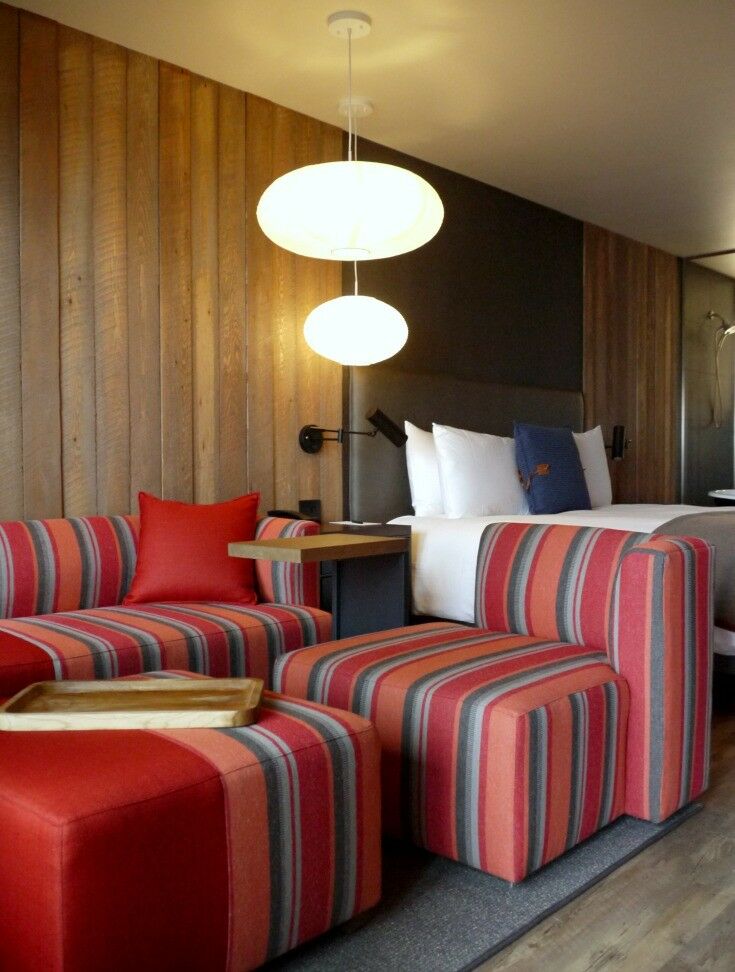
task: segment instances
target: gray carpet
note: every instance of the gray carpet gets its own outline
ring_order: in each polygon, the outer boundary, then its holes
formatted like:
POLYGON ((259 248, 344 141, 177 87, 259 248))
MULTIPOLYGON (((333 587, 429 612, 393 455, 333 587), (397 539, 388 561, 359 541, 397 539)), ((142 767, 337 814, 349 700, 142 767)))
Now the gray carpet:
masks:
POLYGON ((377 908, 272 963, 268 968, 296 972, 467 972, 486 960, 701 809, 697 804, 684 808, 659 827, 625 816, 515 887, 483 873, 398 842, 385 842, 383 897, 377 908))

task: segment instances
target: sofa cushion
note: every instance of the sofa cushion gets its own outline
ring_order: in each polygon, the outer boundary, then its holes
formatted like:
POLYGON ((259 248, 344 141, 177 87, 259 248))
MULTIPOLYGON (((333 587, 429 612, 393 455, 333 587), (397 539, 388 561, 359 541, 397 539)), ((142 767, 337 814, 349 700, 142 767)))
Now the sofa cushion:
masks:
POLYGON ((406 836, 427 849, 516 882, 623 813, 625 782, 625 751, 629 693, 626 681, 612 670, 605 654, 561 642, 434 622, 308 647, 277 660, 273 683, 279 692, 352 711, 374 721, 383 746, 383 809, 385 830, 396 836, 406 836))
POLYGON ((9 696, 37 680, 107 678, 165 668, 179 668, 216 676, 258 676, 269 686, 273 663, 280 654, 330 637, 331 615, 319 609, 293 605, 261 604, 254 606, 212 602, 192 603, 188 602, 109 607, 0 621, 0 697, 9 696))
POLYGON ((140 520, 134 516, 94 516, 42 520, 8 521, 0 523, 0 618, 21 617, 119 604, 127 592, 135 569, 140 520))
POLYGON ((141 528, 136 572, 123 604, 136 604, 163 601, 191 601, 212 600, 248 603, 256 603, 253 560, 231 557, 227 549, 230 542, 252 540, 255 535, 257 512, 260 494, 255 492, 224 502, 205 504, 197 504, 161 499, 145 492, 139 492, 141 528))

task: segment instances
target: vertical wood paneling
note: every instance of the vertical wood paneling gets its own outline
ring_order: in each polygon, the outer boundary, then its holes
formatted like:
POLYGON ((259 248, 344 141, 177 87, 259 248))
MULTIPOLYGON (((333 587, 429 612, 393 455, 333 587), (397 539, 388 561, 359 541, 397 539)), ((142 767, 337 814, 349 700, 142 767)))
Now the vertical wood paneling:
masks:
MULTIPOLYGON (((232 496, 244 493, 248 488, 248 457, 249 439, 248 418, 247 279, 249 258, 246 233, 248 193, 250 188, 246 180, 246 146, 248 137, 247 99, 244 93, 221 86, 218 138, 219 178, 218 212, 219 218, 219 265, 218 284, 220 321, 219 334, 219 423, 217 446, 219 465, 219 488, 222 496, 232 496)), ((261 488, 256 480, 251 487, 261 488)))
MULTIPOLYGON (((303 258, 277 246, 272 255, 273 276, 272 282, 277 299, 272 311, 272 326, 274 330, 274 372, 275 378, 273 448, 275 493, 279 507, 294 508, 298 499, 301 459, 303 455, 297 441, 299 425, 298 407, 297 360, 296 330, 299 326, 297 294, 299 263, 303 258)), ((277 178, 293 167, 292 147, 300 127, 300 117, 277 105, 273 129, 273 178, 277 178)), ((303 153, 299 152, 301 165, 305 161, 303 153)))
POLYGON ((251 486, 262 489, 264 506, 294 507, 300 498, 322 498, 324 517, 333 519, 341 516, 341 449, 328 446, 316 457, 303 454, 297 443, 298 429, 308 422, 334 428, 341 424, 342 368, 312 353, 303 339, 303 323, 311 308, 341 293, 341 264, 306 259, 276 248, 265 238, 257 225, 255 211, 260 194, 272 180, 295 166, 340 158, 342 132, 248 95, 248 131, 267 133, 267 137, 255 139, 251 134, 247 141, 248 236, 248 354, 249 478, 251 486))
POLYGON ((219 423, 218 390, 219 321, 218 278, 218 87, 213 82, 193 76, 191 94, 191 210, 192 278, 193 382, 193 455, 194 499, 198 502, 214 502, 218 493, 218 427, 219 423))
POLYGON ((160 147, 159 170, 160 272, 162 489, 163 497, 189 501, 193 500, 192 344, 191 311, 192 286, 191 281, 191 87, 189 73, 161 62, 159 78, 159 131, 160 147))
POLYGON ((123 48, 95 38, 93 52, 94 181, 93 199, 95 344, 97 431, 97 508, 100 513, 119 513, 128 510, 130 501, 130 429, 128 361, 127 295, 126 101, 126 54, 123 48))
MULTIPOLYGON (((291 502, 295 505, 299 498, 319 497, 319 463, 307 462, 297 443, 298 431, 305 424, 317 421, 320 412, 319 371, 319 358, 307 345, 303 335, 303 323, 311 309, 320 303, 320 262, 295 256, 289 276, 294 283, 294 292, 290 379, 294 384, 294 406, 291 411, 292 423, 287 432, 288 440, 293 443, 298 479, 292 488, 295 494, 291 502)), ((299 166, 321 161, 320 126, 317 121, 306 116, 296 114, 289 125, 291 143, 298 146, 295 162, 299 166)))
POLYGON ((22 413, 24 505, 25 516, 59 516, 62 511, 61 440, 59 358, 58 185, 58 88, 57 29, 54 23, 21 12, 20 22, 20 257, 22 413))
POLYGON ((0 349, 0 445, 3 457, 3 473, 0 477, 0 515, 7 517, 20 517, 24 516, 23 477, 21 354, 19 175, 19 14, 14 8, 0 5, 0 228, 0 349))
POLYGON ((584 390, 587 427, 600 423, 608 441, 614 424, 624 424, 631 446, 623 462, 611 464, 615 502, 675 502, 678 493, 679 363, 680 358, 678 261, 676 257, 593 226, 585 226, 584 256, 585 262, 585 313, 584 390))
POLYGON ((5 462, 0 484, 0 519, 136 510, 138 489, 187 500, 216 501, 256 488, 262 492, 261 508, 295 505, 299 498, 321 497, 327 519, 341 513, 341 450, 330 446, 318 456, 305 456, 297 446, 297 430, 308 421, 336 428, 341 418, 341 368, 312 353, 303 340, 303 320, 314 306, 341 293, 341 265, 327 261, 309 261, 274 247, 260 230, 254 214, 260 194, 276 176, 297 166, 341 157, 341 131, 275 105, 0 3, 0 342, 0 444, 5 462))
POLYGON ((665 494, 666 502, 675 502, 679 499, 680 439, 681 413, 680 386, 682 343, 680 326, 681 314, 681 278, 679 261, 668 254, 654 249, 653 254, 655 270, 654 290, 655 294, 654 311, 656 320, 667 321, 667 327, 657 330, 656 352, 658 379, 654 384, 656 394, 651 421, 655 423, 659 415, 667 415, 668 434, 664 437, 657 452, 657 480, 668 484, 665 494))
POLYGON ((97 471, 96 448, 94 259, 92 206, 93 190, 93 78, 92 37, 65 27, 59 27, 59 247, 60 287, 62 455, 64 512, 68 515, 84 515, 97 507, 97 471))
POLYGON ((158 209, 158 62, 152 58, 129 51, 127 73, 127 282, 129 346, 130 442, 130 508, 136 511, 138 490, 161 494, 161 410, 158 209))
POLYGON ((246 227, 248 310, 248 380, 247 391, 249 440, 248 457, 248 488, 260 490, 262 508, 267 509, 276 505, 274 465, 274 402, 273 309, 278 300, 273 271, 276 247, 264 236, 257 223, 256 210, 258 199, 273 178, 273 150, 272 133, 277 109, 274 104, 252 95, 247 95, 247 131, 251 134, 246 143, 247 222, 246 227))
MULTIPOLYGON (((334 362, 320 356, 315 356, 314 367, 320 392, 318 425, 328 428, 338 428, 342 423, 342 368, 334 362)), ((319 489, 317 495, 321 496, 323 508, 329 519, 339 519, 342 515, 342 457, 336 449, 330 453, 325 450, 319 468, 319 489)), ((342 264, 334 261, 315 261, 318 268, 318 304, 341 293, 342 264)), ((342 157, 342 131, 330 126, 321 126, 320 137, 320 161, 330 161, 342 157)))

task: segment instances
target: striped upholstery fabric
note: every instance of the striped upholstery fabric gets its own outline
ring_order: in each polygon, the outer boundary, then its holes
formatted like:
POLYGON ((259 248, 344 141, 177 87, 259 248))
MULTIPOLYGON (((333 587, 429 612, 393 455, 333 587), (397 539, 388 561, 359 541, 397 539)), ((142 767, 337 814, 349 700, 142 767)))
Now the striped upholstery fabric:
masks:
POLYGON ((76 733, 0 733, 0 968, 34 971, 123 972, 133 969, 180 969, 189 972, 246 972, 376 904, 380 893, 380 749, 373 726, 354 715, 267 694, 257 724, 243 729, 76 733))
POLYGON ((533 525, 522 523, 490 525, 483 533, 479 547, 476 578, 476 623, 479 627, 556 639, 608 652, 609 615, 618 564, 623 553, 645 539, 647 535, 622 531, 559 525, 533 525))
MULTIPOLYGON (((330 637, 331 616, 319 610, 317 565, 281 564, 255 560, 259 599, 265 602, 253 607, 228 604, 147 604, 126 608, 119 607, 135 572, 140 519, 132 515, 0 523, 0 698, 10 696, 38 679, 101 678, 174 666, 215 675, 258 675, 269 684, 272 662, 280 653, 330 637)), ((319 532, 313 522, 264 517, 257 524, 258 537, 295 536, 319 532)))
MULTIPOLYGON (((302 565, 293 563, 255 560, 255 568, 258 592, 263 601, 285 604, 297 604, 315 607, 319 607, 318 563, 302 565)), ((256 539, 270 539, 313 535, 319 532, 319 525, 313 521, 295 520, 267 516, 260 519, 256 528, 256 539)))
POLYGON ((108 607, 0 621, 0 697, 9 696, 34 681, 46 679, 101 679, 165 668, 180 668, 220 677, 249 675, 262 678, 269 686, 273 662, 283 653, 330 638, 331 615, 318 609, 293 605, 262 604, 198 603, 185 602, 108 607))
POLYGON ((610 612, 610 650, 613 667, 627 679, 631 694, 631 714, 627 762, 626 813, 659 822, 698 796, 708 786, 710 760, 713 611, 713 550, 707 542, 695 538, 655 537, 639 544, 622 559, 610 612))
POLYGON ((626 737, 629 697, 626 681, 612 670, 604 653, 552 640, 484 631, 445 623, 431 623, 324 644, 282 656, 275 664, 274 685, 284 693, 356 712, 375 722, 383 748, 383 822, 388 833, 407 836, 424 848, 516 882, 623 813, 626 737))
POLYGON ((118 604, 127 592, 135 569, 140 519, 132 516, 96 516, 45 520, 11 521, 0 523, 0 618, 20 617, 118 604))
POLYGON ((479 547, 476 595, 476 620, 481 627, 560 639, 606 652, 614 668, 628 680, 632 697, 627 766, 626 813, 659 822, 696 797, 708 784, 712 650, 712 547, 696 538, 653 537, 628 532, 557 525, 512 524, 491 525, 484 533, 479 547))
MULTIPOLYGON (((0 618, 12 618, 120 604, 128 590, 135 570, 140 525, 138 516, 97 516, 43 520, 11 521, 0 523, 0 618)), ((300 604, 319 607, 317 566, 255 561, 259 599, 267 602, 300 604)), ((309 535, 320 531, 317 523, 265 516, 258 520, 255 537, 268 538, 309 535)))

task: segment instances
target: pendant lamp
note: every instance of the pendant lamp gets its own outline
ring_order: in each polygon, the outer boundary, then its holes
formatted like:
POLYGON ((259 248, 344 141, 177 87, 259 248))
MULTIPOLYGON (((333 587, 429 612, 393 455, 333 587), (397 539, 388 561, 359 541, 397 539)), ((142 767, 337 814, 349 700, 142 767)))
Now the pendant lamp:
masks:
POLYGON ((307 344, 318 354, 346 366, 361 366, 370 365, 391 357, 401 350, 408 337, 408 327, 402 314, 390 305, 373 297, 355 294, 336 298, 319 305, 308 315, 304 327, 304 334, 307 344))
POLYGON ((395 256, 418 248, 433 238, 442 224, 444 212, 440 197, 428 182, 413 172, 398 166, 358 160, 354 151, 351 52, 351 40, 366 36, 371 30, 371 20, 366 14, 355 11, 332 13, 327 22, 331 34, 348 40, 348 160, 308 165, 289 172, 277 179, 265 191, 258 202, 257 219, 265 235, 280 247, 304 256, 324 259, 357 261, 395 256))

